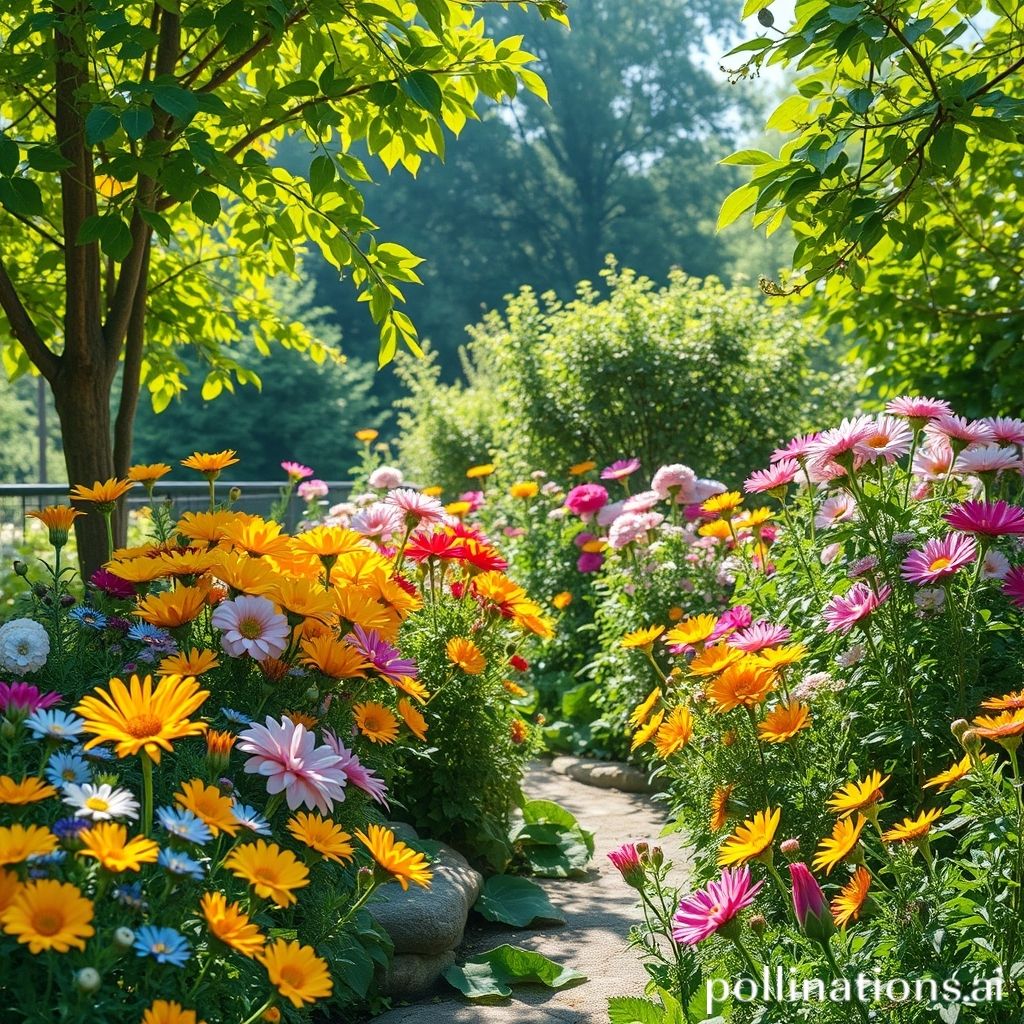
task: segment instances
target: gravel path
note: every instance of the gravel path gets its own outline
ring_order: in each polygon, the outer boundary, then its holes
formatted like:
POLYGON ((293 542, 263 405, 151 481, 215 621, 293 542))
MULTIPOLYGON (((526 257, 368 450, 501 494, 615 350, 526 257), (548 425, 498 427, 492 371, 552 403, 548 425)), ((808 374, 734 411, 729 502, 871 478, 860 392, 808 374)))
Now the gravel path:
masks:
MULTIPOLYGON (((375 1019, 373 1024, 607 1024, 607 997, 615 995, 641 995, 647 977, 638 957, 625 946, 630 926, 642 918, 629 889, 607 859, 607 852, 628 839, 656 838, 664 818, 648 796, 590 787, 537 764, 528 774, 524 786, 529 796, 557 801, 575 814, 583 826, 595 833, 595 857, 586 878, 575 880, 537 879, 568 921, 565 925, 519 930, 483 923, 474 917, 460 951, 460 960, 506 942, 541 953, 560 963, 578 969, 588 976, 589 981, 557 992, 533 985, 514 986, 512 998, 499 1005, 472 1005, 442 981, 445 991, 431 1000, 391 1010, 375 1019)), ((660 842, 678 867, 685 859, 674 836, 660 842)))

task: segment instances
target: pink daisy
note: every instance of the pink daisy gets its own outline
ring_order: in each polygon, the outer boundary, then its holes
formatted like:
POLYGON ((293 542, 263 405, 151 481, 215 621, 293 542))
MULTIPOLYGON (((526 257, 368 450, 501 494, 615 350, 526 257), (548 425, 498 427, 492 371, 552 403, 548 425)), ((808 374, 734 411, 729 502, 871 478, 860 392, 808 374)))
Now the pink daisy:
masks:
POLYGON ((753 903, 764 881, 752 884, 749 868, 745 866, 737 869, 726 869, 719 880, 711 882, 703 889, 682 900, 673 918, 672 932, 674 940, 685 945, 695 945, 715 933, 753 903))
POLYGON ((720 616, 716 625, 707 643, 713 643, 732 632, 745 629, 750 626, 753 620, 751 607, 744 605, 740 605, 732 607, 720 616))
POLYGON ((402 510, 395 505, 384 502, 377 502, 372 505, 355 513, 350 520, 350 528, 366 537, 374 538, 386 542, 396 536, 402 534, 405 529, 405 522, 402 510))
POLYGON ((945 521, 956 530, 965 533, 981 534, 988 536, 1017 535, 1024 534, 1024 509, 1001 500, 995 501, 976 500, 964 502, 953 507, 944 517, 945 521))
POLYGON ((46 710, 61 702, 61 696, 55 691, 43 693, 35 686, 27 682, 17 681, 15 682, 0 682, 0 711, 13 717, 27 716, 38 710, 46 710))
POLYGON ((975 476, 984 473, 995 473, 1021 469, 1021 459, 1016 447, 1002 447, 997 444, 989 444, 966 449, 958 456, 953 468, 953 472, 975 476))
POLYGON ((671 464, 659 468, 654 475, 651 484, 651 489, 662 499, 670 498, 674 491, 676 502, 682 504, 693 502, 697 478, 695 473, 690 467, 680 464, 671 464))
POLYGON ((237 748, 242 752, 253 755, 245 761, 244 769, 247 774, 258 774, 266 778, 267 793, 273 795, 283 792, 290 810, 305 806, 330 815, 335 801, 340 802, 345 799, 346 774, 340 769, 342 758, 326 745, 317 745, 315 735, 303 726, 283 716, 279 723, 267 715, 265 725, 253 725, 239 734, 237 748))
POLYGON ((870 429, 856 448, 857 454, 869 462, 881 459, 890 464, 908 453, 913 443, 913 432, 905 421, 894 416, 882 415, 874 419, 870 429))
POLYGON ((354 625, 352 632, 344 636, 344 641, 357 649, 371 664, 374 669, 383 677, 396 681, 406 677, 417 677, 418 670, 415 660, 403 658, 398 650, 385 641, 376 630, 364 630, 360 625, 354 625))
POLYGON ((409 488, 393 489, 385 499, 385 504, 399 509, 406 516, 406 521, 412 525, 424 522, 442 522, 446 515, 442 504, 436 497, 428 496, 409 488))
POLYGON ((647 512, 652 510, 663 499, 654 489, 643 491, 631 496, 624 501, 622 506, 624 512, 647 512))
POLYGON ((296 482, 312 476, 314 471, 312 468, 293 461, 282 461, 281 467, 292 481, 296 482))
POLYGON ((955 457, 954 451, 945 437, 935 437, 927 444, 916 452, 913 463, 913 474, 927 481, 936 482, 943 480, 951 470, 955 457))
POLYGON ((953 574, 976 559, 977 546, 973 537, 967 535, 954 533, 940 539, 934 539, 927 541, 923 549, 911 551, 904 560, 901 567, 901 577, 908 582, 919 584, 929 584, 953 574))
MULTIPOLYGON (((835 461, 815 461, 806 464, 806 470, 809 481, 813 484, 827 483, 847 476, 847 469, 835 461)), ((855 455, 855 463, 859 465, 860 459, 855 455)))
POLYGON ((763 493, 784 488, 794 480, 800 470, 799 464, 795 459, 783 457, 766 468, 752 473, 745 482, 744 488, 747 493, 763 493))
POLYGON ((765 620, 761 620, 743 629, 735 632, 726 639, 726 643, 731 647, 751 653, 786 642, 791 638, 791 632, 787 627, 770 623, 765 620))
POLYGON ((815 516, 814 522, 816 527, 824 529, 832 527, 839 523, 857 518, 857 508, 855 500, 852 495, 842 491, 826 499, 815 516))
POLYGON ((1024 607, 1024 566, 1016 566, 1008 571, 1003 581, 1002 592, 1018 607, 1024 607))
POLYGON ((877 593, 867 583, 861 582, 854 585, 846 594, 832 598, 825 607, 823 614, 827 624, 826 631, 847 633, 873 613, 875 609, 887 600, 891 593, 891 588, 884 584, 877 593))
POLYGON ((616 461, 602 470, 600 475, 601 479, 610 480, 621 480, 631 475, 640 468, 640 461, 635 458, 631 458, 616 461))
POLYGON ((639 854, 635 842, 627 842, 606 854, 614 867, 618 870, 627 884, 639 889, 643 883, 644 871, 640 861, 639 854))
POLYGON ((338 770, 346 776, 348 782, 367 793, 372 798, 386 808, 389 806, 386 797, 387 787, 383 780, 377 777, 374 770, 364 766, 357 755, 346 747, 332 731, 324 729, 323 734, 324 742, 330 750, 340 758, 338 770))
POLYGON ((859 445, 873 432, 874 420, 870 416, 862 415, 854 418, 844 418, 839 426, 822 432, 808 447, 808 456, 813 462, 829 463, 853 458, 859 445))
POLYGON ((951 412, 952 408, 946 400, 916 396, 900 396, 888 402, 886 406, 886 411, 891 414, 905 417, 913 421, 919 426, 930 420, 951 412))
POLYGON ((582 484, 573 488, 568 492, 564 504, 572 514, 578 516, 585 521, 605 505, 608 501, 609 496, 607 491, 603 486, 596 484, 582 484))
POLYGON ((981 421, 991 428, 996 442, 1000 444, 1009 444, 1024 445, 1024 420, 1011 417, 986 417, 981 421))
POLYGON ((985 444, 994 442, 995 438, 992 427, 982 421, 969 421, 964 417, 949 413, 940 416, 930 422, 926 429, 926 435, 933 438, 939 436, 947 438, 956 451, 970 444, 985 444))
POLYGON ((256 662, 279 656, 286 650, 291 634, 291 629, 285 616, 277 611, 275 605, 266 597, 242 595, 232 600, 221 601, 212 614, 211 624, 221 632, 221 645, 226 652, 235 657, 249 654, 256 662))
POLYGON ((810 455, 811 448, 817 441, 820 436, 820 432, 813 432, 795 437, 783 447, 775 450, 770 459, 772 463, 785 459, 794 459, 800 461, 806 460, 810 455))

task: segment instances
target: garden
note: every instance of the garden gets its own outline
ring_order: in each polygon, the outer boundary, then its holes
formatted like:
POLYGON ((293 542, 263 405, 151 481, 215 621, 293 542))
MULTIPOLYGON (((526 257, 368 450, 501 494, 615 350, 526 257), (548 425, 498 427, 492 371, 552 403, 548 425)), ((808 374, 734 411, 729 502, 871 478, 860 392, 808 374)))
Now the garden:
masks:
POLYGON ((1024 1018, 1024 368, 1020 355, 1024 9, 1006 1, 674 0, 640 9, 610 0, 374 0, 237 3, 13 0, 0 13, 0 557, 0 1006, 16 1024, 546 1024, 1019 1024, 1024 1018))

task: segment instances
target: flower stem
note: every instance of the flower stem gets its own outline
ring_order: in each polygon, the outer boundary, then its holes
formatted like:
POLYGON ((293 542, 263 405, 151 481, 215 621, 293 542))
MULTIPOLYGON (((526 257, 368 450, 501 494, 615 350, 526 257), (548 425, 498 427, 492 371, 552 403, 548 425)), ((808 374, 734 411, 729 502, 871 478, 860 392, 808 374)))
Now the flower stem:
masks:
POLYGON ((150 836, 152 831, 153 809, 154 796, 153 791, 153 764, 148 754, 143 750, 140 754, 140 761, 143 783, 143 802, 142 831, 144 836, 150 836))

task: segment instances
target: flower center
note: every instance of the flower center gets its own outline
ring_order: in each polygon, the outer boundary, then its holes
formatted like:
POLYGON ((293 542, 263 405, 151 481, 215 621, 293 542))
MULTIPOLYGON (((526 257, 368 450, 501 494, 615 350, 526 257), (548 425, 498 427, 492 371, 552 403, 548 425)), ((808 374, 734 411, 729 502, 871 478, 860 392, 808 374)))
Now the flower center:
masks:
POLYGON ((951 558, 943 556, 933 560, 930 564, 929 569, 932 571, 936 571, 947 568, 951 563, 951 558))
POLYGON ((248 618, 240 621, 238 625, 238 630, 241 635, 247 639, 256 639, 260 637, 262 633, 262 629, 259 620, 252 618, 248 618))
POLYGON ((293 988, 300 989, 305 985, 305 976, 303 971, 295 965, 287 964, 280 968, 280 979, 293 988))
POLYGON ((156 716, 152 714, 139 714, 127 720, 125 724, 125 731, 136 740, 160 734, 163 722, 156 716))
POLYGON ((270 886, 276 887, 278 883, 278 878, 276 873, 272 867, 268 866, 260 866, 253 870, 253 876, 256 881, 261 882, 270 886))
POLYGON ((45 936, 52 936, 61 931, 64 925, 63 915, 57 910, 48 908, 37 911, 33 916, 32 921, 34 930, 38 933, 45 936))
POLYGON ((169 952, 169 947, 165 943, 157 942, 152 945, 151 950, 154 954, 160 954, 169 952))
POLYGON ((867 439, 866 442, 868 446, 874 449, 879 449, 884 447, 888 444, 889 440, 888 436, 882 433, 878 433, 867 439))
POLYGON ((92 796, 85 802, 85 807, 90 810, 103 812, 108 810, 110 806, 109 802, 97 796, 92 796))

